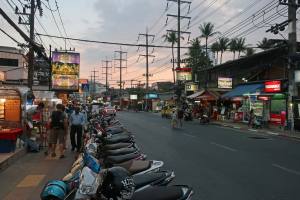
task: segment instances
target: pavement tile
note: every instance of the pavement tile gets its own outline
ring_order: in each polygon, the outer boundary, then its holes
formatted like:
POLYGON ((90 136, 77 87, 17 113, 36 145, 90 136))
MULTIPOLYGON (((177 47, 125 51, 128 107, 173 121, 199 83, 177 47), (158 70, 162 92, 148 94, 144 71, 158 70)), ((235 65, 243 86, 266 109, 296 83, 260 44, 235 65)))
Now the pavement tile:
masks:
POLYGON ((45 178, 45 175, 28 175, 15 187, 34 187, 38 186, 41 181, 45 178))

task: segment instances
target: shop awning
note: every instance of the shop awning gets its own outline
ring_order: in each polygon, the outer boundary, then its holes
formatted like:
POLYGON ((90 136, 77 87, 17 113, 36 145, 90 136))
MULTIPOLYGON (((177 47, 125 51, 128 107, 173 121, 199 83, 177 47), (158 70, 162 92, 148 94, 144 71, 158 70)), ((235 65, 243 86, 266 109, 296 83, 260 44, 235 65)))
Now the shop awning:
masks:
POLYGON ((227 98, 240 97, 248 94, 252 95, 250 94, 260 93, 264 88, 264 84, 251 84, 247 85, 240 85, 235 88, 231 91, 222 95, 222 98, 227 98))
POLYGON ((207 90, 200 95, 194 98, 197 100, 200 100, 213 101, 217 100, 219 97, 220 96, 219 93, 213 91, 207 90))
POLYGON ((193 99, 201 95, 205 92, 205 90, 201 90, 201 91, 195 93, 186 97, 189 99, 193 99))

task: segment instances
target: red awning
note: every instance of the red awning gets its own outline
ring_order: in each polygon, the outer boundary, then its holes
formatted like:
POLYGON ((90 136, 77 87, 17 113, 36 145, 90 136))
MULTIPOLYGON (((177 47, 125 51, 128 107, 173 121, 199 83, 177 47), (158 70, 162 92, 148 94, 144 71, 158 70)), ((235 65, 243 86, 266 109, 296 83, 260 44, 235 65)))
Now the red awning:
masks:
POLYGON ((196 98, 194 99, 199 100, 214 101, 218 99, 220 96, 217 92, 213 92, 213 91, 206 90, 204 93, 196 97, 196 98))

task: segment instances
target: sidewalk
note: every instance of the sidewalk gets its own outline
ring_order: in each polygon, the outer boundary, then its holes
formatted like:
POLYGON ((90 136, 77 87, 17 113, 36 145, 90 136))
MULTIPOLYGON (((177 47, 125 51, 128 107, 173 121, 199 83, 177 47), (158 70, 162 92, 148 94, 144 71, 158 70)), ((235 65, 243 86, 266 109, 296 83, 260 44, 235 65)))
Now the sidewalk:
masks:
POLYGON ((290 138, 300 140, 300 132, 294 132, 283 130, 278 127, 274 126, 272 126, 268 128, 257 129, 249 128, 247 124, 241 122, 223 121, 212 121, 211 124, 221 126, 226 127, 243 130, 248 131, 256 132, 258 133, 267 134, 290 138))

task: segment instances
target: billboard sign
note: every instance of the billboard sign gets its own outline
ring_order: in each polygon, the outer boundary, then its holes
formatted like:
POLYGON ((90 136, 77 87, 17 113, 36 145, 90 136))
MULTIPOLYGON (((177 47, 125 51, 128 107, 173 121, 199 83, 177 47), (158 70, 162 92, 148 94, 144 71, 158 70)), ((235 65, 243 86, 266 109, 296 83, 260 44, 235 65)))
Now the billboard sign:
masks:
POLYGON ((137 95, 135 94, 131 95, 130 96, 130 100, 137 100, 137 95))
POLYGON ((265 83, 265 90, 263 90, 267 93, 281 92, 281 81, 268 81, 266 82, 265 83))
POLYGON ((227 89, 232 89, 232 78, 218 77, 218 88, 227 89))
POLYGON ((51 82, 52 90, 73 91, 78 91, 79 87, 79 79, 80 55, 79 53, 61 52, 53 52, 52 55, 52 77, 51 75, 52 84, 51 82))

